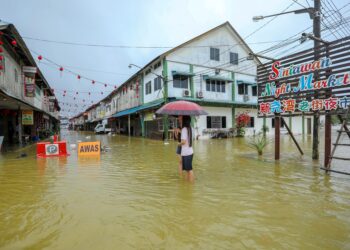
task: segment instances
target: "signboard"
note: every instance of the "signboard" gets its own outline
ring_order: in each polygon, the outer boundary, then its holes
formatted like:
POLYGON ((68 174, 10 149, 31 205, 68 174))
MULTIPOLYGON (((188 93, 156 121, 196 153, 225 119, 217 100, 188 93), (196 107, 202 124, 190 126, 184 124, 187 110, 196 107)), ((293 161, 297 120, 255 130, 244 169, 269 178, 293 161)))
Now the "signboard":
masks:
POLYGON ((259 117, 266 117, 273 116, 277 114, 284 116, 311 114, 315 112, 326 113, 333 113, 338 114, 344 112, 350 104, 350 70, 349 66, 350 44, 350 36, 319 47, 320 55, 319 59, 315 60, 313 48, 293 54, 270 63, 265 64, 258 66, 258 93, 259 117))
POLYGON ((153 121, 154 119, 153 115, 154 117, 154 112, 147 112, 146 114, 145 112, 144 121, 153 121))
POLYGON ((35 124, 32 122, 34 122, 33 115, 33 111, 31 110, 22 110, 22 125, 31 125, 35 124))
POLYGON ((78 144, 78 156, 99 156, 101 151, 100 150, 100 141, 95 141, 97 142, 82 142, 78 144))
POLYGON ((35 67, 28 66, 24 66, 22 67, 23 73, 36 74, 37 72, 37 68, 35 67))
POLYGON ((25 75, 24 77, 24 81, 25 95, 27 97, 35 97, 35 76, 27 76, 25 75))
POLYGON ((59 155, 59 145, 57 144, 46 144, 45 147, 45 151, 47 156, 59 155))
POLYGON ((54 111, 55 105, 55 99, 56 101, 55 97, 50 96, 49 99, 49 112, 54 112, 55 110, 54 111))

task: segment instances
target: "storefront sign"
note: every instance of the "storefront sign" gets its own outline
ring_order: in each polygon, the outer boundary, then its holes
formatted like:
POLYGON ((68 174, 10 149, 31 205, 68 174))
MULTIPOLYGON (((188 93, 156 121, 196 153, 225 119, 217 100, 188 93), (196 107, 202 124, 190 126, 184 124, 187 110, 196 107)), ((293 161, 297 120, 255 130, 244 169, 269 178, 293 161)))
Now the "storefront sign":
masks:
POLYGON ((55 99, 56 100, 54 96, 49 96, 49 112, 54 112, 55 103, 55 99))
POLYGON ((22 67, 23 73, 36 74, 37 72, 37 68, 35 67, 28 66, 24 66, 22 67))
POLYGON ((34 122, 33 115, 33 111, 31 110, 22 110, 22 125, 31 125, 35 124, 32 122, 34 122))
POLYGON ((57 144, 46 144, 45 147, 45 151, 47 156, 59 155, 59 145, 57 144))
POLYGON ((24 80, 25 94, 26 97, 35 97, 35 76, 24 76, 24 80))
POLYGON ((322 57, 318 60, 312 60, 314 50, 305 50, 269 63, 258 66, 258 107, 260 116, 272 116, 276 114, 289 115, 318 112, 323 113, 343 113, 345 109, 350 106, 350 72, 348 66, 348 59, 350 48, 350 44, 342 45, 345 41, 342 39, 333 42, 326 46, 320 49, 322 57), (341 50, 336 49, 341 46, 341 50))
POLYGON ((154 117, 154 113, 152 112, 147 112, 146 114, 145 112, 144 121, 153 121, 154 120, 153 115, 154 117))
POLYGON ((97 142, 82 142, 78 144, 78 156, 96 156, 100 155, 100 141, 95 141, 97 142))

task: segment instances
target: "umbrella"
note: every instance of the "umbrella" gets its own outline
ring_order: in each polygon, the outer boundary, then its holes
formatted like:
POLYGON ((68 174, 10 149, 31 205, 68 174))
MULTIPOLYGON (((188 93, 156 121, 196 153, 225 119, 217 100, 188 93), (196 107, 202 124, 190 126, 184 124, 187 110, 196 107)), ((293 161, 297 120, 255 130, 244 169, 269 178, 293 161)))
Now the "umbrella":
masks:
POLYGON ((155 112, 158 114, 177 115, 186 115, 191 116, 205 115, 209 114, 205 111, 204 111, 202 107, 195 103, 187 101, 175 101, 167 104, 162 107, 155 112))

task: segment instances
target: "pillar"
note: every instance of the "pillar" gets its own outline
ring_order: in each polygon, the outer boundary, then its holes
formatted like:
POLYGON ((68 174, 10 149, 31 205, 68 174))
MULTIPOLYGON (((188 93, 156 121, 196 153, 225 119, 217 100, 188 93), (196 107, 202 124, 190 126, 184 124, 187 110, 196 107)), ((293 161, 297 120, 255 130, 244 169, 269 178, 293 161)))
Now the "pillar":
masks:
POLYGON ((302 134, 304 138, 305 132, 305 117, 303 113, 302 116, 302 134))
POLYGON ((18 135, 19 143, 21 146, 23 142, 22 139, 22 133, 23 135, 22 130, 22 113, 20 107, 18 107, 18 135))
POLYGON ((330 161, 331 149, 331 116, 330 114, 326 114, 325 119, 325 141, 324 145, 325 149, 324 154, 324 167, 328 167, 329 159, 330 161))
POLYGON ((130 119, 130 115, 128 115, 128 136, 132 135, 131 134, 131 124, 129 123, 131 123, 130 119))
POLYGON ((280 158, 280 128, 281 120, 279 116, 275 116, 275 160, 279 160, 280 158))
MULTIPOLYGON (((193 76, 191 76, 190 79, 190 84, 191 98, 194 98, 195 97, 194 90, 194 85, 193 76)), ((193 66, 194 65, 190 64, 190 68, 189 69, 190 73, 193 73, 193 66)))
POLYGON ((141 128, 141 136, 144 137, 145 137, 145 131, 144 120, 144 116, 141 112, 140 114, 140 118, 141 128))

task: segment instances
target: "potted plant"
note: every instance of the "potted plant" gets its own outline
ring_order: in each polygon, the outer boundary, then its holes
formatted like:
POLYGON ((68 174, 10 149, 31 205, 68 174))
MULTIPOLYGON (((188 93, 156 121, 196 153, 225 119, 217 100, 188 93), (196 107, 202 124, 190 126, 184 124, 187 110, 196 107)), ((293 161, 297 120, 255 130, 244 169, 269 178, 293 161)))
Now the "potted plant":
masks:
POLYGON ((236 117, 236 121, 237 137, 243 137, 245 134, 245 127, 249 124, 250 120, 250 116, 246 113, 241 113, 236 117))

